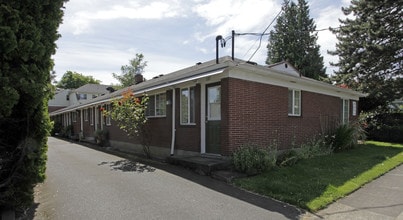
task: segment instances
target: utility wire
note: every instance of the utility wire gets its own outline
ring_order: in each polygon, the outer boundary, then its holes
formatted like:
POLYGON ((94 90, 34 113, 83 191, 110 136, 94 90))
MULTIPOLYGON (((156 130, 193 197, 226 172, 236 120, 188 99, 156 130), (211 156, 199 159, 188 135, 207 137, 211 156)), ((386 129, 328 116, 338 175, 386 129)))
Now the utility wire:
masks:
POLYGON ((260 48, 261 46, 263 36, 266 35, 267 30, 268 30, 273 23, 274 23, 284 10, 284 7, 288 5, 289 2, 286 2, 279 12, 275 17, 269 24, 263 32, 263 33, 260 34, 259 43, 258 47, 248 60, 248 62, 249 62, 260 48))

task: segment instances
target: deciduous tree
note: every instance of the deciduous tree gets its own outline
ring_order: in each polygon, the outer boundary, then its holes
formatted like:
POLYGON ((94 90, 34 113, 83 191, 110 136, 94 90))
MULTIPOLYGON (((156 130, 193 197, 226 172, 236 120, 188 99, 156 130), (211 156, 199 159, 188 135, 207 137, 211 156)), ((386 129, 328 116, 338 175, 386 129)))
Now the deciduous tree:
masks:
POLYGON ((115 74, 117 73, 112 73, 113 77, 119 81, 122 87, 127 87, 135 84, 135 75, 138 74, 143 74, 144 70, 147 65, 147 63, 144 59, 144 55, 140 53, 141 54, 136 54, 136 57, 130 60, 128 65, 121 66, 121 70, 122 74, 121 75, 115 74))
POLYGON ((151 139, 150 135, 151 135, 146 123, 147 123, 146 111, 148 103, 149 97, 145 94, 140 98, 135 96, 131 90, 127 90, 122 94, 122 98, 117 99, 113 101, 112 106, 112 110, 108 112, 108 111, 103 110, 105 114, 111 117, 117 124, 122 130, 126 132, 128 136, 133 137, 137 137, 143 147, 143 151, 148 158, 152 157, 151 156, 150 147, 149 149, 151 139))
POLYGON ((60 81, 58 82, 56 86, 59 88, 70 89, 75 89, 87 84, 100 84, 101 81, 93 78, 93 76, 86 76, 80 73, 75 72, 71 71, 67 71, 62 77, 60 81))

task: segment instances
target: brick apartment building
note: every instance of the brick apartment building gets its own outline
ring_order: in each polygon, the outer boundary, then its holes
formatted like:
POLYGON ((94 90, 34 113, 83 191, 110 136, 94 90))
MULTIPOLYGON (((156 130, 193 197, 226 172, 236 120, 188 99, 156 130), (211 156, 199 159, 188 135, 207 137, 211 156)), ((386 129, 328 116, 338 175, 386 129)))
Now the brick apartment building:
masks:
MULTIPOLYGON (((147 112, 149 125, 152 130, 151 152, 158 157, 173 155, 196 154, 214 154, 227 156, 231 154, 235 148, 247 143, 263 146, 276 142, 280 150, 289 148, 292 143, 301 143, 318 134, 341 123, 346 123, 358 117, 358 99, 366 95, 346 88, 342 88, 301 76, 299 72, 287 62, 280 63, 269 66, 263 66, 237 59, 233 60, 229 57, 222 57, 218 61, 214 60, 203 63, 199 63, 190 67, 133 85, 129 89, 139 96, 146 92, 150 98, 147 112)), ((64 126, 72 125, 74 131, 82 139, 93 140, 95 130, 107 129, 109 133, 109 141, 111 146, 126 151, 142 151, 138 141, 134 139, 129 139, 125 133, 117 127, 113 120, 104 116, 100 110, 101 107, 109 109, 112 100, 121 96, 128 87, 96 98, 55 111, 50 114, 53 120, 61 122, 64 126)))

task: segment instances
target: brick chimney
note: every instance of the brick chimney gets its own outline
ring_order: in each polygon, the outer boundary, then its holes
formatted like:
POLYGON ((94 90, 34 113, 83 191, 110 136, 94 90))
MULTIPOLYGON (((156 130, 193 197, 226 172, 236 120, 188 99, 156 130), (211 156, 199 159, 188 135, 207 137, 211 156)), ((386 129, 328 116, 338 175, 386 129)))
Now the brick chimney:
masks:
POLYGON ((144 81, 143 75, 139 73, 137 74, 135 74, 135 80, 134 78, 135 84, 138 84, 144 81))

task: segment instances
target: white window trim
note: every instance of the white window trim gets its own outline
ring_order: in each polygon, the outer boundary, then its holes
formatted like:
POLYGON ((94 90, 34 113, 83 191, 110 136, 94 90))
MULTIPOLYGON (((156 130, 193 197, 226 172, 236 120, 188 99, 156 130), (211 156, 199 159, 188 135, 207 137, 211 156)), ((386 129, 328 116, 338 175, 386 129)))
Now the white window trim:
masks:
MULTIPOLYGON (((301 90, 291 89, 288 90, 291 91, 292 91, 292 113, 288 113, 288 117, 289 116, 301 116, 302 108, 301 104, 302 94, 301 90), (298 92, 299 92, 299 101, 298 99, 299 112, 297 115, 295 112, 295 93, 298 92)), ((288 108, 287 111, 288 112, 288 108)), ((287 95, 288 97, 288 94, 287 95)))
POLYGON ((166 110, 167 112, 166 103, 166 93, 164 92, 160 93, 159 93, 152 95, 151 95, 148 97, 154 96, 154 104, 153 115, 146 116, 146 118, 161 118, 166 117, 166 110), (165 110, 165 114, 163 115, 157 115, 157 96, 159 96, 160 95, 165 95, 165 104, 164 102, 165 110))
MULTIPOLYGON (((207 119, 211 121, 217 121, 221 120, 221 100, 222 98, 220 93, 220 103, 219 101, 220 107, 220 113, 219 117, 212 117, 211 114, 211 105, 209 104, 212 104, 208 102, 206 103, 207 105, 207 119)), ((214 86, 209 86, 207 89, 207 93, 208 91, 208 89, 213 88, 220 88, 221 91, 221 85, 216 85, 214 86)))
POLYGON ((77 122, 77 112, 73 111, 75 112, 72 112, 72 122, 77 122))
POLYGON ((357 116, 357 101, 352 101, 352 116, 357 116))
MULTIPOLYGON (((191 99, 190 98, 191 92, 190 94, 190 89, 193 88, 195 95, 195 87, 193 86, 189 86, 191 87, 186 87, 181 89, 180 92, 180 124, 183 125, 196 125, 196 123, 194 122, 190 122, 190 110, 191 112, 190 103, 191 99), (186 123, 182 122, 182 92, 183 90, 187 90, 189 92, 189 96, 187 104, 188 115, 188 119, 186 123)), ((196 107, 194 106, 193 106, 194 108, 196 107)), ((196 119, 195 117, 194 120, 196 119)))
POLYGON ((90 110, 90 125, 94 125, 94 110, 92 106, 89 110, 90 110))
POLYGON ((350 100, 346 99, 343 99, 342 112, 342 124, 347 124, 349 122, 350 110, 350 100), (347 112, 345 111, 346 109, 347 107, 347 112), (347 106, 346 104, 347 102, 347 106))
MULTIPOLYGON (((107 126, 111 126, 111 117, 109 114, 107 117, 106 115, 105 121, 107 126)), ((106 104, 106 108, 105 106, 107 112, 110 112, 111 110, 111 105, 110 104, 106 104)))
POLYGON ((84 121, 88 121, 88 109, 83 109, 83 115, 84 121))

